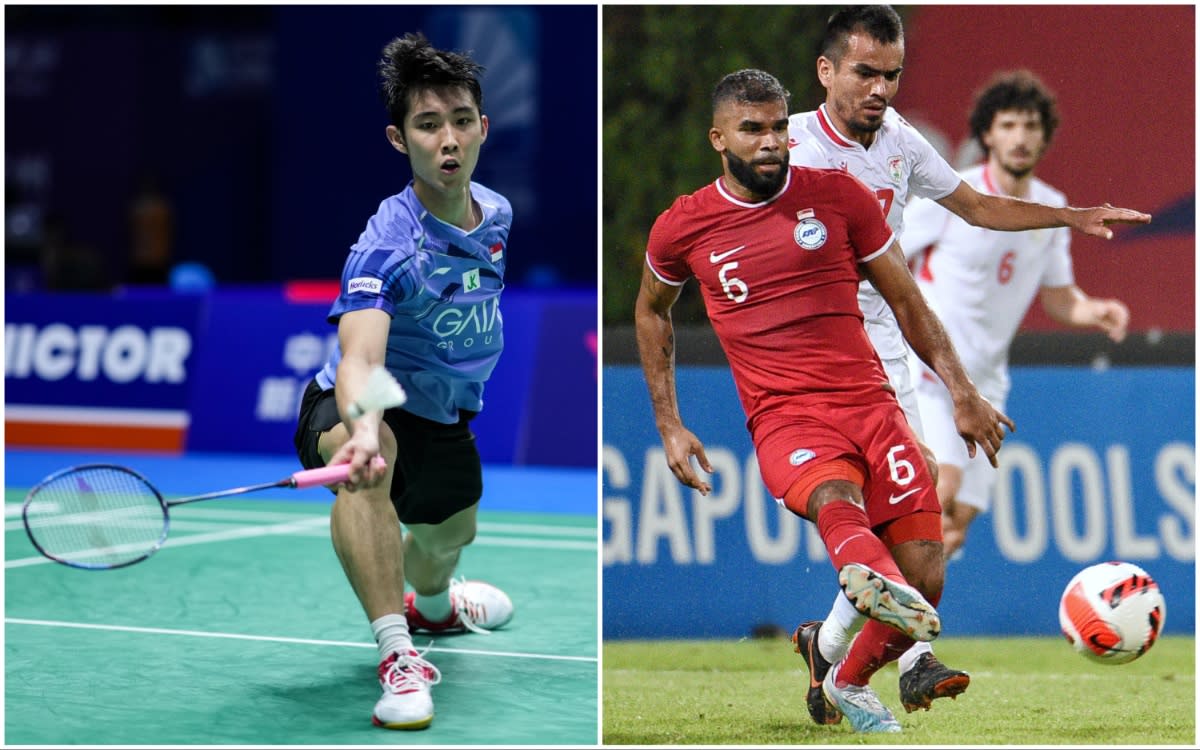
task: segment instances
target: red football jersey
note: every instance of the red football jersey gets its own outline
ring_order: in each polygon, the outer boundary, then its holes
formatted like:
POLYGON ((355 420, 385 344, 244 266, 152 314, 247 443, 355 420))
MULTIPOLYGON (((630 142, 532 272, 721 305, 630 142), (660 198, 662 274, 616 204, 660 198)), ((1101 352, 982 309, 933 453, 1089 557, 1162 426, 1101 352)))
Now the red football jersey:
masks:
POLYGON ((732 196, 719 179, 690 195, 682 196, 656 220, 650 234, 646 257, 651 269, 663 282, 679 286, 693 275, 698 281, 710 320, 726 355, 752 432, 756 419, 771 409, 776 415, 811 413, 810 409, 883 397, 887 377, 864 330, 858 299, 858 265, 885 253, 895 240, 875 196, 856 178, 839 170, 790 167, 785 186, 773 199, 751 204, 732 196))

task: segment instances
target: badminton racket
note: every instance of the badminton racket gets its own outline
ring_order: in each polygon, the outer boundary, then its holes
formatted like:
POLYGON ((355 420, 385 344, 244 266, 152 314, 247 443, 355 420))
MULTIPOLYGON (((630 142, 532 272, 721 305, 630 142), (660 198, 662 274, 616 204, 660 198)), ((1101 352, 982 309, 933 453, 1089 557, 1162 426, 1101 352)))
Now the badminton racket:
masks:
MULTIPOLYGON (((149 558, 165 543, 170 529, 170 508, 189 503, 250 493, 273 488, 304 488, 338 484, 349 479, 350 464, 340 464, 296 472, 278 481, 224 490, 195 496, 165 500, 159 491, 145 476, 130 468, 114 464, 95 463, 70 467, 50 475, 31 490, 22 507, 22 518, 27 535, 36 549, 50 560, 80 569, 105 570, 129 566, 149 558)), ((374 464, 381 467, 387 465, 382 457, 376 457, 374 464)))
MULTIPOLYGON (((165 543, 170 527, 170 507, 275 488, 303 488, 338 484, 349 479, 349 463, 301 471, 277 481, 166 501, 156 487, 138 471, 115 464, 87 464, 67 468, 49 476, 30 491, 21 510, 24 527, 34 547, 47 558, 71 567, 96 570, 121 568, 147 559, 165 543)), ((361 395, 347 410, 352 420, 368 412, 401 406, 407 399, 402 387, 384 367, 375 367, 370 374, 361 395)), ((387 464, 378 456, 373 463, 381 468, 387 464)))

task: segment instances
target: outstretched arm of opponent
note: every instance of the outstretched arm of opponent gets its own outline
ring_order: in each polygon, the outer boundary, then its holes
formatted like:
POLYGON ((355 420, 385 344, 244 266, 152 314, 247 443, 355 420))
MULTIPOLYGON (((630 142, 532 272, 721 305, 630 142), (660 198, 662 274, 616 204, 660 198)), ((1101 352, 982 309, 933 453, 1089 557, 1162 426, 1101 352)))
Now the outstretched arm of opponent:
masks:
POLYGON ((1083 233, 1108 239, 1112 238, 1111 224, 1148 224, 1151 220, 1151 215, 1130 209, 1114 207, 1107 203, 1100 207, 1082 208, 1068 207, 1055 207, 1011 197, 981 193, 963 180, 953 192, 936 202, 956 214, 971 225, 1001 231, 1018 231, 1044 228, 1069 227, 1083 233))
POLYGON ((703 445, 697 437, 683 426, 678 407, 674 370, 674 330, 670 311, 682 288, 664 283, 652 272, 647 263, 644 267, 638 296, 635 305, 636 337, 645 380, 647 384, 656 424, 662 439, 668 463, 673 473, 681 483, 706 495, 711 491, 711 485, 698 477, 690 462, 691 456, 695 455, 701 468, 711 474, 713 470, 705 454, 703 445))
POLYGON ((945 384, 953 400, 957 430, 966 442, 969 455, 974 457, 977 443, 982 448, 993 466, 998 466, 996 455, 1004 438, 1003 424, 1015 431, 1015 424, 980 395, 965 370, 944 328, 923 297, 909 271, 898 243, 893 243, 887 252, 862 265, 864 273, 892 308, 902 333, 919 357, 935 371, 945 384))

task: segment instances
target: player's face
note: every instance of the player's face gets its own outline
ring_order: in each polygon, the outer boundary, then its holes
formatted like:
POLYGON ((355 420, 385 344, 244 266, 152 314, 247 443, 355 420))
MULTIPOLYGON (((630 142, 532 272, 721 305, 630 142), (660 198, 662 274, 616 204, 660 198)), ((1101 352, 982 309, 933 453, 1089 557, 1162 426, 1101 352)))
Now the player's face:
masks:
POLYGON ((409 156, 414 180, 437 193, 448 194, 467 188, 478 161, 480 148, 487 136, 488 120, 479 111, 468 90, 460 86, 420 90, 412 94, 402 133, 390 126, 388 130, 389 139, 397 149, 409 156))
POLYGON ((1031 173, 1039 161, 1045 149, 1044 130, 1039 112, 1035 110, 1001 110, 996 113, 989 129, 983 135, 983 142, 989 148, 989 160, 1015 177, 1021 178, 1031 173))
POLYGON ((786 102, 781 99, 773 102, 760 103, 728 102, 721 105, 714 116, 714 124, 709 134, 712 145, 724 158, 727 187, 741 198, 756 201, 771 197, 781 189, 786 179, 788 162, 787 137, 788 119, 786 102))
POLYGON ((903 38, 894 44, 883 44, 865 33, 857 32, 849 35, 845 52, 836 65, 830 59, 823 56, 818 59, 818 78, 827 90, 827 107, 846 134, 868 144, 882 124, 884 113, 898 90, 904 57, 903 38))

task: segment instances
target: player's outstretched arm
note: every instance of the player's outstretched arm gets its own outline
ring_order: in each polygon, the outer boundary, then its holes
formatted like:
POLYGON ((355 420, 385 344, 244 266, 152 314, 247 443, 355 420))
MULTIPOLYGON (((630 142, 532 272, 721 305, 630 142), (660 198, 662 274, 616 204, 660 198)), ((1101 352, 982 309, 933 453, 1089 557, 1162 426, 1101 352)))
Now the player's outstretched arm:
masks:
POLYGON ((392 318, 385 312, 377 309, 362 309, 345 313, 339 320, 338 333, 342 357, 338 365, 335 387, 336 398, 349 438, 330 459, 330 463, 349 463, 351 467, 350 479, 346 484, 349 489, 354 490, 377 485, 386 474, 386 470, 373 463, 373 459, 380 454, 379 425, 382 419, 382 412, 368 412, 354 419, 348 419, 349 407, 365 390, 371 371, 376 367, 384 364, 388 331, 392 318))
POLYGON ((1113 224, 1148 224, 1151 220, 1151 215, 1131 209, 1114 207, 1106 202, 1102 207, 1081 208, 1067 207, 1068 226, 1087 234, 1108 239, 1112 239, 1113 233, 1108 227, 1113 224))
POLYGON ((674 333, 670 311, 682 288, 667 284, 658 279, 646 264, 635 306, 635 324, 638 349, 657 427, 661 435, 668 463, 673 473, 681 483, 706 495, 711 491, 711 485, 699 478, 689 460, 695 455, 702 469, 711 474, 713 470, 706 456, 701 441, 683 426, 678 407, 674 370, 674 333))
POLYGON ((1151 220, 1151 215, 1131 209, 1119 208, 1107 203, 1102 206, 1089 208, 1055 207, 1006 196, 999 196, 981 193, 963 180, 954 191, 937 202, 960 217, 971 225, 999 231, 1019 231, 1044 228, 1069 227, 1086 234, 1112 239, 1113 234, 1109 226, 1113 224, 1148 224, 1151 220))
POLYGON ((946 386, 952 398, 957 430, 966 442, 969 455, 974 457, 977 445, 982 448, 993 466, 998 466, 997 453, 1005 436, 1003 425, 1015 431, 1015 424, 980 395, 965 370, 943 326, 923 297, 909 271, 898 243, 894 243, 887 252, 862 266, 864 273, 892 308, 902 333, 919 357, 935 371, 946 386))

